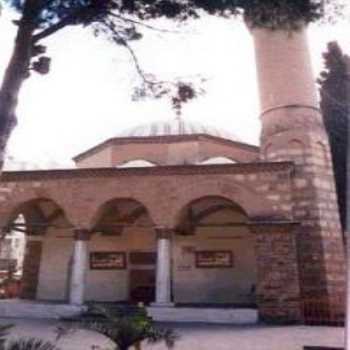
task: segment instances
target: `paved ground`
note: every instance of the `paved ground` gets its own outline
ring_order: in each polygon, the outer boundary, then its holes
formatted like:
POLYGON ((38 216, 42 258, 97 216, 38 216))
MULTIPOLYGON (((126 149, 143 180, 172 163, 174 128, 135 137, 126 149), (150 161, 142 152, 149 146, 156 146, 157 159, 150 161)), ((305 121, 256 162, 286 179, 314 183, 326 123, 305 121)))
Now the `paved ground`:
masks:
MULTIPOLYGON (((168 325, 176 330, 180 337, 175 349, 184 350, 301 350, 304 345, 319 345, 341 347, 343 342, 343 329, 339 328, 325 327, 311 327, 297 326, 279 327, 257 326, 242 327, 232 326, 196 325, 168 325)), ((6 324, 11 323, 16 325, 12 332, 12 336, 39 337, 46 339, 54 340, 57 324, 53 321, 15 320, 0 319, 0 324, 6 324)), ((78 331, 60 340, 58 344, 62 350, 90 350, 93 345, 99 345, 103 350, 111 345, 106 338, 94 333, 85 331, 78 331)), ((143 350, 162 350, 166 349, 164 345, 159 344, 151 346, 145 346, 143 350)))

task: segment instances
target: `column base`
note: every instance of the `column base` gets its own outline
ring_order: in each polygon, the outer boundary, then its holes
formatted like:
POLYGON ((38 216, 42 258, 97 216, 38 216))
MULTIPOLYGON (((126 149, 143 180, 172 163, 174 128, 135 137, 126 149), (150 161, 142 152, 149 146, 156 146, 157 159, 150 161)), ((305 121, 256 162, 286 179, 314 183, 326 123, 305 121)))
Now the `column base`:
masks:
POLYGON ((154 302, 150 304, 150 307, 174 307, 175 305, 175 303, 171 302, 154 302))

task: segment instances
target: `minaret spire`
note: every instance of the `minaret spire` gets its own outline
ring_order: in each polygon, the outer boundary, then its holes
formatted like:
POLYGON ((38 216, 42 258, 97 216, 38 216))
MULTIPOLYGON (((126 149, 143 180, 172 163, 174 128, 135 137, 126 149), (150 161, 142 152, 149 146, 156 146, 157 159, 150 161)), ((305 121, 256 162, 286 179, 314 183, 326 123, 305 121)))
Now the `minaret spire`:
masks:
POLYGON ((292 161, 295 165, 295 171, 292 180, 292 191, 293 219, 301 224, 296 235, 297 242, 299 275, 302 303, 307 305, 310 299, 317 300, 325 310, 331 310, 334 305, 338 305, 340 298, 344 297, 345 277, 344 269, 345 263, 343 245, 329 143, 318 104, 316 87, 311 65, 305 26, 301 25, 300 29, 292 32, 259 28, 250 29, 254 39, 260 93, 262 129, 261 138, 261 158, 266 161, 292 161))

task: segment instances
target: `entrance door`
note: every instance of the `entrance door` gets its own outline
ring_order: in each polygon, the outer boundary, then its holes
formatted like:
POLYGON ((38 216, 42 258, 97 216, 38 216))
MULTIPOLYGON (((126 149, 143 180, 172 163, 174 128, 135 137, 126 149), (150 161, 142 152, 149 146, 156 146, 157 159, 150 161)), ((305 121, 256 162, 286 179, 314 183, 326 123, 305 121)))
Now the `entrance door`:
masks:
POLYGON ((130 269, 130 299, 132 303, 142 302, 148 304, 155 300, 155 269, 130 269))
POLYGON ((135 303, 140 302, 147 304, 152 303, 155 299, 155 276, 156 252, 142 252, 138 251, 136 252, 130 252, 129 257, 130 268, 129 281, 129 285, 130 301, 135 303))

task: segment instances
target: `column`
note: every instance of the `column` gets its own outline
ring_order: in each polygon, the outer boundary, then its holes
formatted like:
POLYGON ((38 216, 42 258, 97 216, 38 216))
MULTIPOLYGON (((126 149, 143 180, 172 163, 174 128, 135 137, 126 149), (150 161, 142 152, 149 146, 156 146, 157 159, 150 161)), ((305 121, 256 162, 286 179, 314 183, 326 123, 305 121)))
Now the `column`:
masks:
POLYGON ((88 260, 88 241, 90 237, 88 230, 77 229, 74 233, 74 243, 72 264, 71 271, 71 275, 69 295, 69 300, 70 304, 77 305, 82 305, 84 302, 84 296, 86 280, 86 276, 88 260))
POLYGON ((156 298, 155 302, 152 306, 162 306, 164 307, 173 305, 171 301, 171 254, 172 251, 171 246, 171 241, 173 230, 165 228, 156 228, 157 242, 157 255, 156 278, 156 298))

